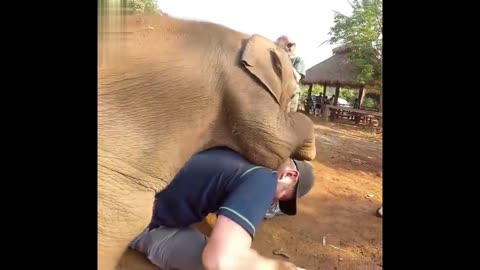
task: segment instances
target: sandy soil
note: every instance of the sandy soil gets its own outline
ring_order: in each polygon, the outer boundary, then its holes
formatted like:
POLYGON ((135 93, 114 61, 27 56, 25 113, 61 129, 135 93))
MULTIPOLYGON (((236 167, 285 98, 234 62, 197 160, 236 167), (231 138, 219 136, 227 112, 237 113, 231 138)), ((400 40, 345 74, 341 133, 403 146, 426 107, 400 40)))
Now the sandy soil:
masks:
MULTIPOLYGON (((370 128, 343 123, 323 122, 313 117, 317 135, 317 157, 313 162, 316 178, 316 183, 312 191, 306 197, 299 201, 299 212, 296 217, 280 216, 264 221, 252 246, 265 256, 290 261, 301 267, 308 269, 382 269, 383 248, 382 241, 382 218, 375 216, 375 212, 382 204, 382 138, 370 128), (271 252, 276 249, 282 249, 289 257, 288 259, 271 252)), ((120 269, 134 269, 139 270, 156 269, 139 253, 129 250, 123 258, 120 269)), ((214 216, 210 216, 197 227, 208 234, 215 221, 214 216)))

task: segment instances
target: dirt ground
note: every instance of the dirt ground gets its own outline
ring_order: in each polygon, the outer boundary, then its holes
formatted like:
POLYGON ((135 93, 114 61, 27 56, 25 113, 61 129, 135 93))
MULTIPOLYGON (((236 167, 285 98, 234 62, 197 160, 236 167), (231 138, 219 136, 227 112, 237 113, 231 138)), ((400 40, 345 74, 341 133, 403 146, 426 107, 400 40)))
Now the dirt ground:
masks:
MULTIPOLYGON (((383 269, 382 218, 375 216, 376 210, 382 206, 382 138, 371 129, 361 125, 354 125, 347 123, 338 123, 324 122, 313 116, 317 137, 317 157, 313 163, 316 180, 314 188, 307 196, 299 201, 298 213, 295 217, 279 216, 263 222, 253 243, 253 247, 265 256, 282 260, 288 260, 299 266, 310 270, 323 269, 383 269), (281 248, 289 257, 288 259, 271 253, 281 248)), ((129 250, 123 258, 120 269, 134 269, 139 270, 156 269, 139 253, 129 250)), ((215 219, 214 216, 210 216, 197 228, 208 234, 215 219)))

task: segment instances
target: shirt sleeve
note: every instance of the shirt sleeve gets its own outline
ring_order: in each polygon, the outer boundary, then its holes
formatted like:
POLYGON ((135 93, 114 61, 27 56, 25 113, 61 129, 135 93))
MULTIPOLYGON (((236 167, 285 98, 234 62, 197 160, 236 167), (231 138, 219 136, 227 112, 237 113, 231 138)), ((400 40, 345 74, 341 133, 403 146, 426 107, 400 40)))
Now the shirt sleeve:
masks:
POLYGON ((293 65, 296 71, 303 76, 305 76, 305 64, 303 59, 299 57, 297 57, 294 62, 294 65, 293 65))
POLYGON ((222 204, 217 214, 225 216, 229 218, 242 227, 250 234, 253 239, 254 235, 264 217, 266 212, 272 203, 276 192, 277 180, 276 173, 266 168, 258 168, 260 169, 253 170, 242 176, 241 182, 227 197, 222 204))

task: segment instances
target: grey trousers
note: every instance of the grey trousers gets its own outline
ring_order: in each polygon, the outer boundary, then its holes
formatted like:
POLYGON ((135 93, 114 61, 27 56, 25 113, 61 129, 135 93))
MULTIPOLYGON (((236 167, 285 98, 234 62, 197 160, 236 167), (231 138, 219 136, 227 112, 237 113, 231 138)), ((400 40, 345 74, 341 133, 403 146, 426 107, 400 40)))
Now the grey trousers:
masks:
POLYGON ((161 226, 150 231, 147 229, 140 234, 130 243, 129 247, 145 254, 152 263, 164 270, 202 270, 202 253, 207 241, 207 237, 196 229, 188 227, 182 228, 170 228, 161 226))

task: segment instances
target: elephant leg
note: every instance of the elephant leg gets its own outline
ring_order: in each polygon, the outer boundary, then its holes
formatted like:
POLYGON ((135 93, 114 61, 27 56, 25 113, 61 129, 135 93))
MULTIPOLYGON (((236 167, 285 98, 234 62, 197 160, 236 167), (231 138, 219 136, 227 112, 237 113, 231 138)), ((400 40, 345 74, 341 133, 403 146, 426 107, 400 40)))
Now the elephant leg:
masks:
POLYGON ((98 249, 97 253, 98 259, 98 270, 115 270, 122 255, 132 240, 146 228, 151 219, 154 200, 154 192, 146 191, 135 191, 130 188, 109 186, 108 188, 99 186, 98 197, 98 249))

